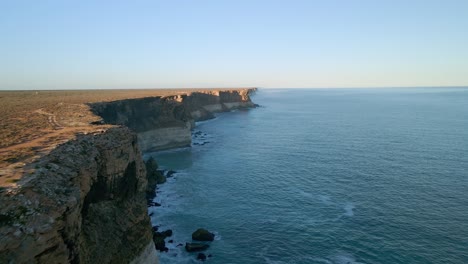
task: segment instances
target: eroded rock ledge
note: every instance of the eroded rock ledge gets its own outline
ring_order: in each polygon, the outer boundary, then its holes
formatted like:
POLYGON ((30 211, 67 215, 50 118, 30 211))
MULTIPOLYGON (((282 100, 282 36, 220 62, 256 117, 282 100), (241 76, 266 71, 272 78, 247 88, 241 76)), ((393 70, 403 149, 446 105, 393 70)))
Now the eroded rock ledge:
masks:
POLYGON ((93 111, 101 117, 105 123, 123 126, 80 135, 64 144, 60 145, 33 164, 34 168, 28 170, 14 187, 0 189, 0 263, 158 263, 157 256, 152 238, 152 232, 146 205, 145 193, 147 189, 146 169, 140 152, 186 146, 190 145, 190 130, 196 121, 213 117, 213 113, 254 106, 249 97, 253 89, 243 90, 198 92, 172 96, 142 98, 90 104, 93 111))

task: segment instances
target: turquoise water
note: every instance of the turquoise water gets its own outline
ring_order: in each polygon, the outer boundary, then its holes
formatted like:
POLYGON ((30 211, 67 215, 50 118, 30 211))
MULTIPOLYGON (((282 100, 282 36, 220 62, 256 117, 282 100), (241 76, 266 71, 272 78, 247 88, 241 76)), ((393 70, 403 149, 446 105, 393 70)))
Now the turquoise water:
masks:
POLYGON ((160 254, 161 263, 196 263, 194 254, 189 254, 176 244, 190 241, 190 234, 200 226, 216 232, 216 239, 205 253, 214 255, 206 263, 468 263, 468 88, 414 88, 409 89, 393 89, 261 90, 252 98, 261 108, 222 114, 213 120, 198 124, 196 131, 202 131, 195 142, 209 142, 186 149, 153 154, 163 167, 177 170, 178 174, 159 187, 157 200, 164 206, 150 209, 154 214, 151 220, 163 230, 169 228, 174 230, 174 244, 168 243, 169 252, 160 254))

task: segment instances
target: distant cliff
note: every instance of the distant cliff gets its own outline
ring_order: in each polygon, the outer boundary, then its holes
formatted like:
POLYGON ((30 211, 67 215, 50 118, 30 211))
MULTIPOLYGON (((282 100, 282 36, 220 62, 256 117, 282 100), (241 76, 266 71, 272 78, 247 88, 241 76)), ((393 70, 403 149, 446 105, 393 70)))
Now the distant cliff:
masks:
MULTIPOLYGON (((250 100, 249 95, 254 89, 243 90, 196 92, 181 95, 122 100, 111 102, 90 104, 93 112, 101 117, 104 123, 123 126, 96 130, 91 133, 78 135, 77 138, 57 147, 45 156, 23 168, 25 172, 14 188, 0 187, 0 263, 158 263, 157 255, 152 237, 152 230, 146 207, 145 193, 147 186, 146 170, 142 158, 141 152, 186 146, 190 146, 191 138, 190 130, 196 121, 212 118, 214 113, 255 106, 250 100)), ((82 115, 87 113, 76 113, 82 115)))
POLYGON ((102 117, 104 122, 108 124, 123 125, 128 127, 137 132, 140 146, 143 152, 190 146, 191 140, 191 135, 190 130, 194 127, 194 122, 209 119, 214 117, 213 113, 229 111, 235 109, 249 108, 255 106, 251 101, 249 95, 256 89, 243 89, 241 90, 215 91, 195 92, 183 95, 122 100, 117 101, 91 104, 91 107, 95 114, 102 117))

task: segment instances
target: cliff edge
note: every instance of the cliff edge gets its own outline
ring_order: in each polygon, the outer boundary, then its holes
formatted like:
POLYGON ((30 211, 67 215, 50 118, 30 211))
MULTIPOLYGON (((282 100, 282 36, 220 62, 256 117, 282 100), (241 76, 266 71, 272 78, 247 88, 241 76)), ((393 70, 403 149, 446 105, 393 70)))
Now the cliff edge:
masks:
POLYGON ((147 152, 182 147, 190 146, 191 140, 191 130, 194 126, 194 122, 199 121, 206 120, 214 117, 214 113, 230 111, 229 110, 250 108, 256 105, 250 101, 250 95, 256 89, 242 89, 240 90, 214 91, 202 91, 172 96, 156 97, 150 97, 138 99, 131 99, 108 102, 90 104, 92 111, 98 116, 102 117, 103 123, 108 124, 127 126, 138 134, 139 143, 143 152, 147 152))

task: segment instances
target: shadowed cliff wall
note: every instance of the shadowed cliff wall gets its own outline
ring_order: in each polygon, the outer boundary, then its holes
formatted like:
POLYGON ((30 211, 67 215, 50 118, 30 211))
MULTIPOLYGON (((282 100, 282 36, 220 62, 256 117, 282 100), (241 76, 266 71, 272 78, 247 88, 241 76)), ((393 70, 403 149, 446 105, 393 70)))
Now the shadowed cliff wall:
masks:
POLYGON ((31 175, 24 176, 20 183, 21 187, 12 192, 0 193, 0 263, 131 263, 157 263, 157 257, 152 239, 151 227, 146 205, 145 192, 147 183, 145 167, 137 143, 137 136, 126 128, 113 128, 101 134, 81 136, 77 139, 60 146, 38 162, 31 175))

